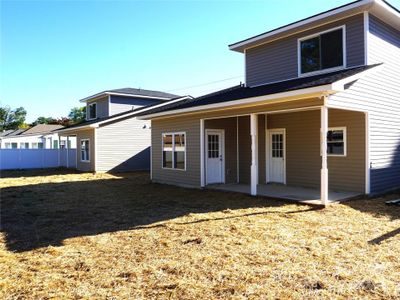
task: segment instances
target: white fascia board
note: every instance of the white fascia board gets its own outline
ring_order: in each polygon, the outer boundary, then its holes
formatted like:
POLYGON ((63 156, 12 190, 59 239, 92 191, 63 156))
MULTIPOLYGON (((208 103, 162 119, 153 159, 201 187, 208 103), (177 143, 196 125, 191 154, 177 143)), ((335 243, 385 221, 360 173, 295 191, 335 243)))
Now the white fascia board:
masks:
POLYGON ((317 94, 321 94, 325 93, 330 94, 337 92, 333 89, 332 84, 328 84, 315 87, 296 90, 292 91, 260 96, 229 101, 213 104, 197 106, 184 109, 179 109, 147 115, 138 117, 138 119, 144 120, 171 115, 177 114, 181 114, 206 110, 210 110, 215 109, 224 108, 232 106, 239 105, 253 104, 259 102, 271 100, 278 100, 282 98, 286 98, 300 96, 317 94))
MULTIPOLYGON (((331 16, 351 10, 364 5, 372 4, 375 0, 365 0, 356 3, 327 12, 308 19, 291 24, 258 36, 230 45, 229 48, 231 50, 237 50, 242 47, 255 42, 265 39, 274 35, 282 33, 289 30, 295 29, 302 26, 318 21, 331 16)), ((384 3, 386 8, 389 6, 384 3)))

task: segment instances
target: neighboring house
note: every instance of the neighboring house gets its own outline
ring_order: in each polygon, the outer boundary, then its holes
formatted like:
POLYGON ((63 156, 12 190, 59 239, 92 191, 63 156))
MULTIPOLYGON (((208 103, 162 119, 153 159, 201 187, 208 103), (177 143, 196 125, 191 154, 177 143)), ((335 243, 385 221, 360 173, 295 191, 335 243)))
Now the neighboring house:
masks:
POLYGON ((79 101, 86 103, 87 116, 85 121, 79 124, 63 129, 59 131, 60 135, 67 136, 76 136, 78 145, 77 158, 77 169, 82 171, 105 172, 113 171, 116 172, 138 170, 150 170, 150 140, 151 134, 150 121, 137 120, 134 114, 148 106, 157 107, 172 99, 181 99, 177 96, 172 94, 157 91, 129 88, 110 90, 99 93, 79 101))
POLYGON ((138 117, 144 120, 151 120, 152 132, 152 181, 194 187, 203 187, 216 184, 227 189, 285 198, 306 200, 316 190, 318 199, 324 203, 361 194, 377 193, 400 186, 400 12, 383 0, 360 0, 230 45, 231 50, 243 53, 245 62, 245 84, 201 97, 169 104, 140 113, 138 117))
MULTIPOLYGON (((30 128, 24 129, 12 130, 8 130, 0 133, 0 148, 5 149, 50 149, 67 148, 67 137, 59 137, 58 133, 55 131, 64 127, 61 125, 39 124, 30 128)), ((68 141, 70 148, 76 148, 76 142, 74 138, 68 141)))

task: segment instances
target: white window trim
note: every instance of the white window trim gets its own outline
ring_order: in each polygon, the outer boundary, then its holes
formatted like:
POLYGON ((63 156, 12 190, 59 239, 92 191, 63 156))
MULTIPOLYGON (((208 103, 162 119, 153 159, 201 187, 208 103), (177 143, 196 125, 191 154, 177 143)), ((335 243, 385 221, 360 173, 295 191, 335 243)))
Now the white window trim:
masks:
POLYGON ((80 161, 86 163, 90 163, 90 139, 80 139, 79 144, 79 153, 80 161), (89 159, 87 160, 83 160, 82 157, 82 142, 85 142, 88 141, 89 149, 88 148, 88 153, 89 159))
POLYGON ((346 33, 346 25, 342 25, 342 26, 335 27, 328 30, 323 31, 310 35, 300 38, 297 41, 297 48, 298 68, 298 77, 304 77, 322 74, 336 71, 344 69, 347 67, 347 60, 346 33), (343 59, 343 64, 340 66, 335 67, 316 71, 304 73, 301 72, 301 42, 321 35, 330 32, 335 31, 340 29, 342 29, 343 59))
MULTIPOLYGON (((347 127, 330 127, 328 128, 328 132, 331 131, 338 131, 342 130, 343 132, 343 137, 344 149, 344 153, 342 154, 331 154, 327 153, 327 156, 330 157, 347 157, 347 127)), ((328 140, 327 143, 328 144, 329 144, 328 140)), ((327 140, 327 137, 326 138, 327 140)))
POLYGON ((182 131, 183 132, 163 132, 161 135, 161 139, 162 143, 161 148, 162 156, 161 165, 162 169, 171 170, 182 171, 186 171, 187 161, 187 137, 186 132, 182 131), (165 167, 163 165, 164 157, 164 143, 163 139, 164 135, 181 135, 183 134, 185 138, 185 143, 184 158, 185 160, 184 165, 184 169, 182 169, 174 168, 174 155, 173 155, 175 147, 175 140, 173 137, 172 142, 172 166, 171 168, 165 167))
POLYGON ((88 116, 88 120, 93 120, 97 118, 97 102, 93 102, 93 103, 88 104, 88 110, 87 114, 88 116), (95 113, 95 117, 91 118, 90 115, 90 107, 92 106, 94 105, 96 106, 95 113))

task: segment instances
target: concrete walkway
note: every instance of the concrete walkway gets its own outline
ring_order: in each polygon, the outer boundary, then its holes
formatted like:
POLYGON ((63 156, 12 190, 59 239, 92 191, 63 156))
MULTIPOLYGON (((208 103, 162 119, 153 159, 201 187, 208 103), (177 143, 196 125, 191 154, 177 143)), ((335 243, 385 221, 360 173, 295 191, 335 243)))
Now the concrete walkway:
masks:
MULTIPOLYGON (((258 195, 300 202, 310 204, 315 204, 320 205, 320 193, 319 189, 307 188, 301 187, 289 186, 278 184, 259 184, 257 189, 258 195)), ((206 188, 228 191, 250 194, 250 185, 244 184, 220 184, 216 185, 210 185, 206 188)), ((329 201, 333 204, 359 195, 359 193, 352 192, 334 191, 329 191, 329 201)))

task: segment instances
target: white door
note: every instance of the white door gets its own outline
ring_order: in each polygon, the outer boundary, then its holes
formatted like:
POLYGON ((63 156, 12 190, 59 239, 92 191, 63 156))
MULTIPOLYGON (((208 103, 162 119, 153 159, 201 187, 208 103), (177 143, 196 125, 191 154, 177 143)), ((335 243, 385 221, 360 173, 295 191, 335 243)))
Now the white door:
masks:
POLYGON ((285 153, 286 149, 285 140, 285 131, 281 129, 277 130, 269 130, 269 162, 268 160, 269 168, 269 182, 281 183, 285 183, 285 153))
POLYGON ((206 130, 206 165, 207 172, 206 174, 207 184, 220 183, 224 183, 224 134, 223 130, 206 130))

